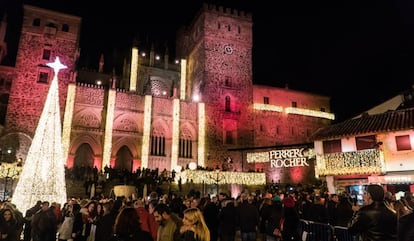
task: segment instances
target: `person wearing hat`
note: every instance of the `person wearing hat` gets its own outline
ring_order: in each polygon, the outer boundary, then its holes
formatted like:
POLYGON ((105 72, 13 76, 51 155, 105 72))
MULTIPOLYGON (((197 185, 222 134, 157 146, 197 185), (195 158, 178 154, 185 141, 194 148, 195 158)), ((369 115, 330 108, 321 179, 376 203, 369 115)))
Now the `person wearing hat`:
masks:
POLYGON ((368 185, 363 196, 364 202, 364 206, 358 209, 354 208, 355 212, 348 226, 348 231, 352 234, 359 234, 363 241, 397 241, 397 217, 396 212, 389 208, 384 201, 384 190, 382 186, 376 185, 368 185))

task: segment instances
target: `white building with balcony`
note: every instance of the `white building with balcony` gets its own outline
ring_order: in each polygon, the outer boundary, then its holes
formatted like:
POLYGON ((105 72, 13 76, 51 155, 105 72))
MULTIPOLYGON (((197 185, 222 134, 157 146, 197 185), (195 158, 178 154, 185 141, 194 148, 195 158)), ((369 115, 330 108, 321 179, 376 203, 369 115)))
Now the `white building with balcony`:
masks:
POLYGON ((414 191, 414 112, 413 97, 414 89, 411 89, 385 102, 354 118, 318 130, 313 136, 316 157, 315 172, 316 176, 326 180, 330 193, 346 191, 350 192, 355 191, 362 192, 363 186, 372 183, 382 184, 385 188, 393 193, 401 191, 414 191))

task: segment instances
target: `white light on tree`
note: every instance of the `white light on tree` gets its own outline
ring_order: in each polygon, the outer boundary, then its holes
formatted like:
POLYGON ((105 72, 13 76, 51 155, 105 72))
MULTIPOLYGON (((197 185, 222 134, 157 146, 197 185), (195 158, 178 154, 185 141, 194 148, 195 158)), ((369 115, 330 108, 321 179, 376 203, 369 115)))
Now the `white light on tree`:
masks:
POLYGON ((60 118, 59 95, 57 78, 59 70, 66 68, 60 61, 57 56, 54 62, 46 65, 54 69, 54 75, 33 139, 20 177, 13 196, 12 201, 23 214, 39 200, 53 202, 57 202, 63 205, 67 201, 66 196, 65 171, 64 167, 65 163, 63 155, 61 122, 60 118))

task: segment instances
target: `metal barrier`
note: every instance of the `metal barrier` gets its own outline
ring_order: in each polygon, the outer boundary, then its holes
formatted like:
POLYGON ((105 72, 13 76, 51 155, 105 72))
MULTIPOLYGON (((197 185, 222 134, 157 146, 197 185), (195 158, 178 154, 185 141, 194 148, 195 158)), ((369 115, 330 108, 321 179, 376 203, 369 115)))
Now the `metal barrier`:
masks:
POLYGON ((316 222, 304 220, 300 220, 300 228, 302 236, 302 241, 335 241, 334 229, 331 225, 323 223, 316 222))
POLYGON ((349 233, 347 228, 345 227, 338 226, 334 226, 334 230, 335 238, 336 241, 358 241, 359 239, 359 235, 353 235, 349 233))
POLYGON ((359 235, 353 235, 349 233, 347 228, 339 226, 334 226, 324 223, 317 222, 305 220, 301 219, 300 221, 299 230, 302 236, 302 241, 359 241, 359 235))

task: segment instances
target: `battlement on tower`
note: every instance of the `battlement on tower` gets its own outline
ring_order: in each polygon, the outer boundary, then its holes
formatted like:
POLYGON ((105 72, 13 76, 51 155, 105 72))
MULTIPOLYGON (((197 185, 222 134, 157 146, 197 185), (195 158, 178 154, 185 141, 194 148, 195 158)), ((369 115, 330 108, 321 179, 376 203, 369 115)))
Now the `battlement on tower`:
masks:
POLYGON ((248 20, 252 20, 252 15, 251 13, 236 9, 229 8, 225 8, 225 7, 219 5, 211 4, 204 3, 202 9, 205 11, 215 12, 226 15, 234 17, 244 18, 248 20))

